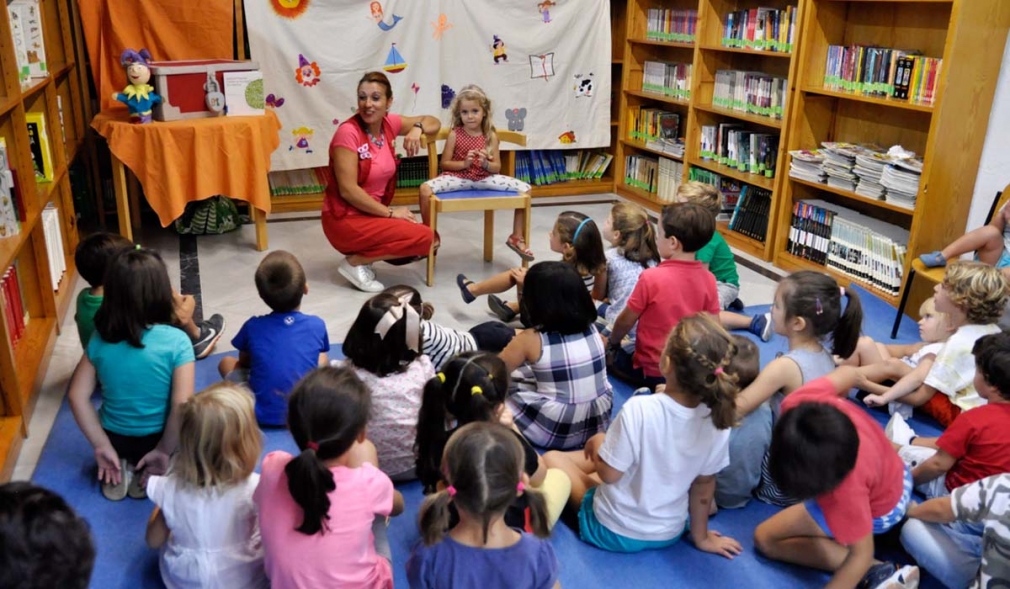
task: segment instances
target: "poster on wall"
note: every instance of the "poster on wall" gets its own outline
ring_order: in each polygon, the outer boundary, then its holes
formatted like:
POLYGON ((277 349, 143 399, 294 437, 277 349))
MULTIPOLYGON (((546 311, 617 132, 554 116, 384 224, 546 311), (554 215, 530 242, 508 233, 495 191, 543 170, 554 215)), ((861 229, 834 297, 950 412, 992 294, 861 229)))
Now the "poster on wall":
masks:
POLYGON ((244 3, 252 59, 259 63, 263 74, 264 107, 273 110, 282 123, 280 148, 273 153, 272 170, 286 170, 326 166, 329 144, 337 125, 355 115, 357 82, 367 71, 382 71, 389 77, 393 91, 392 113, 408 115, 432 114, 448 126, 452 100, 459 89, 473 83, 483 88, 492 101, 494 126, 526 133, 528 149, 589 148, 610 146, 611 36, 609 2, 602 0, 519 1, 515 0, 385 0, 266 0, 244 3))

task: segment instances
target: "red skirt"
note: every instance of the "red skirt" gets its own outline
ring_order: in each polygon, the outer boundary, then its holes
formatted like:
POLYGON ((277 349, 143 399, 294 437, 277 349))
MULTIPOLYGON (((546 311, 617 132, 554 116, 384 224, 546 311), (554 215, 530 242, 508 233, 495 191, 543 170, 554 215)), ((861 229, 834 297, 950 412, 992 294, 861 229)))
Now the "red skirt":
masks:
POLYGON ((428 226, 406 220, 360 215, 348 215, 338 218, 324 209, 321 219, 324 232, 331 245, 338 251, 346 256, 355 255, 367 258, 428 256, 435 235, 428 226))

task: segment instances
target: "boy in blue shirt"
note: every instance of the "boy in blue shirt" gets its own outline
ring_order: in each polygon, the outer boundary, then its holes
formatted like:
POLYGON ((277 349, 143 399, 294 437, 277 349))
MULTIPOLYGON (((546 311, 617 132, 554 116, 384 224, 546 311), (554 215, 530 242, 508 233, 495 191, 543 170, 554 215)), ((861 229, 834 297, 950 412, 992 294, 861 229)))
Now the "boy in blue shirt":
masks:
POLYGON ((287 397, 295 383, 304 375, 318 366, 326 365, 330 347, 325 322, 317 316, 303 314, 299 311, 303 295, 309 292, 304 270, 294 255, 281 249, 270 253, 262 260, 255 274, 255 282, 260 298, 273 310, 270 314, 249 318, 231 342, 239 352, 238 358, 226 357, 219 363, 219 372, 227 381, 247 381, 255 396, 255 412, 258 423, 265 426, 284 426, 287 418, 287 397))

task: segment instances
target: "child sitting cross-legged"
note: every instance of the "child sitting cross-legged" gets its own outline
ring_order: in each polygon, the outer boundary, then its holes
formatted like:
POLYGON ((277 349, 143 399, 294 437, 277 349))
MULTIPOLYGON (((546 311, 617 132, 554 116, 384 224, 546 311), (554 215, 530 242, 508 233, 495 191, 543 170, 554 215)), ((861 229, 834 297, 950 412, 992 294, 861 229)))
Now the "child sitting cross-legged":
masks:
POLYGON ((943 281, 935 286, 934 295, 936 311, 948 314, 951 328, 955 330, 937 351, 933 362, 921 386, 913 390, 893 388, 878 399, 881 405, 895 400, 920 408, 944 426, 949 426, 960 413, 984 404, 974 385, 975 365, 972 349, 976 341, 983 336, 999 332, 1000 328, 995 323, 1002 313, 1007 301, 1010 288, 1004 275, 994 267, 978 262, 958 262, 947 265, 943 281))
POLYGON ((239 352, 238 358, 224 357, 219 364, 219 373, 227 380, 237 382, 247 381, 256 398, 255 410, 257 422, 265 426, 285 426, 287 412, 286 399, 295 383, 315 367, 326 364, 330 346, 325 322, 317 316, 302 314, 300 310, 303 295, 308 294, 308 286, 303 268, 293 254, 279 249, 264 257, 255 273, 255 284, 260 297, 272 310, 270 314, 249 318, 231 342, 239 352))
POLYGON ((515 588, 543 589, 560 588, 558 577, 559 564, 550 542, 546 503, 540 493, 530 487, 527 475, 523 472, 524 454, 521 444, 513 432, 500 424, 476 422, 462 427, 451 436, 446 445, 441 462, 446 484, 443 489, 427 497, 420 509, 419 522, 422 538, 415 547, 406 565, 409 584, 412 589, 451 587, 461 589, 508 589, 515 588), (518 497, 524 498, 529 508, 529 523, 532 534, 508 525, 505 514, 518 497), (450 523, 452 506, 458 515, 459 523, 450 523))
POLYGON ((239 385, 219 383, 190 398, 181 408, 179 447, 167 475, 150 477, 146 491, 156 506, 148 523, 146 537, 149 547, 160 548, 160 575, 168 588, 231 587, 270 587, 263 566, 263 553, 256 510, 252 497, 260 477, 254 471, 262 449, 261 433, 256 424, 253 395, 239 385))
POLYGON ((890 413, 899 413, 906 418, 912 416, 912 406, 888 399, 898 398, 917 389, 922 385, 932 366, 937 353, 955 330, 951 325, 949 316, 936 310, 934 297, 929 297, 920 307, 919 335, 923 342, 910 344, 882 344, 867 336, 861 337, 853 354, 840 363, 847 365, 858 366, 862 378, 858 388, 871 392, 862 401, 872 407, 887 405, 890 413), (881 383, 888 380, 896 381, 891 387, 881 383))
POLYGON ((844 398, 860 377, 854 367, 841 367, 827 376, 806 384, 785 398, 772 438, 770 468, 773 479, 782 491, 803 501, 781 511, 757 526, 754 537, 756 548, 768 558, 818 569, 834 573, 828 587, 917 588, 919 572, 915 566, 900 568, 874 560, 874 535, 886 532, 902 520, 909 505, 912 488, 912 477, 875 420, 861 408, 844 398))
POLYGON ((604 344, 595 327, 596 308, 577 271, 569 263, 552 261, 537 263, 530 268, 525 280, 524 295, 521 300, 523 321, 532 326, 518 334, 499 355, 512 373, 512 393, 506 400, 506 405, 515 417, 515 426, 534 444, 545 448, 568 449, 579 447, 609 424, 613 393, 607 374, 604 344))
POLYGON ((612 354, 609 367, 616 376, 634 385, 652 388, 663 382, 660 360, 667 336, 682 318, 704 311, 717 316, 720 311, 719 297, 715 278, 694 255, 711 240, 715 231, 715 220, 710 211, 700 205, 689 203, 666 205, 662 210, 657 248, 662 261, 658 266, 643 271, 629 298, 625 308, 613 323, 607 345, 612 354), (621 340, 637 323, 637 332, 634 355, 629 354, 621 348, 621 340))
POLYGON ((728 464, 729 429, 734 423, 737 376, 729 370, 736 348, 732 338, 713 317, 703 313, 681 319, 668 338, 660 363, 667 382, 652 395, 637 395, 628 400, 607 432, 595 435, 580 452, 549 452, 545 457, 548 466, 563 469, 573 481, 569 507, 578 511, 579 533, 581 539, 602 549, 617 552, 634 552, 674 545, 688 528, 696 548, 732 558, 743 550, 737 541, 708 528, 716 474, 728 464))

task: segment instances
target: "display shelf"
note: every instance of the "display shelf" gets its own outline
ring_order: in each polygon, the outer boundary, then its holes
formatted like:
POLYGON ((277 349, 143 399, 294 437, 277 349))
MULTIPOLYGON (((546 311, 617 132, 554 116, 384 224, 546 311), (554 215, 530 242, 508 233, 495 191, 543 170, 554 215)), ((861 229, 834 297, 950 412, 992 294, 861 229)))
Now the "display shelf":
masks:
POLYGON ((49 85, 52 80, 52 76, 51 75, 44 78, 33 78, 31 84, 22 89, 21 96, 22 101, 26 101, 32 98, 37 93, 41 92, 49 85))
POLYGON ((717 229, 722 235, 730 247, 743 251, 755 257, 763 257, 766 247, 765 243, 728 228, 729 221, 717 221, 717 229))
POLYGON ((862 281, 853 279, 847 275, 832 268, 793 255, 786 252, 780 252, 776 258, 776 266, 790 272, 809 270, 829 274, 842 286, 854 284, 871 291, 878 297, 894 306, 898 305, 898 296, 887 294, 872 287, 862 281))
POLYGON ((669 159, 682 162, 684 158, 667 153, 663 151, 650 148, 643 143, 625 139, 621 139, 620 143, 625 146, 633 149, 646 152, 669 159))
POLYGON ((793 54, 789 52, 779 52, 765 51, 743 48, 728 47, 720 45, 703 44, 698 47, 704 51, 731 53, 753 55, 765 57, 768 56, 789 59, 793 54))
POLYGON ((639 38, 629 38, 628 43, 632 45, 640 45, 669 48, 694 49, 696 45, 694 42, 673 42, 661 41, 639 38))
POLYGON ((781 129, 783 125, 783 120, 757 115, 720 107, 714 106, 710 104, 699 104, 692 105, 695 109, 704 112, 734 119, 774 129, 781 129))
POLYGON ((738 169, 723 165, 711 160, 706 160, 689 156, 685 160, 688 164, 714 172, 740 181, 761 188, 771 191, 775 189, 775 178, 768 178, 758 174, 753 174, 739 171, 738 169))
POLYGON ((910 216, 914 215, 914 210, 880 200, 859 195, 853 192, 831 186, 827 184, 817 183, 794 177, 789 177, 789 181, 795 183, 834 194, 849 200, 860 202, 875 207, 904 215, 910 216))
POLYGON ((55 342, 56 321, 54 317, 32 317, 26 326, 24 334, 14 350, 15 361, 19 371, 20 392, 23 404, 23 413, 26 423, 30 421, 35 399, 35 393, 40 385, 48 365, 51 347, 55 342))
POLYGON ((684 106, 689 106, 691 101, 673 98, 658 94, 650 93, 639 90, 626 90, 624 94, 650 100, 654 100, 666 104, 684 106))
POLYGON ((621 179, 616 182, 616 187, 621 195, 636 203, 641 205, 647 209, 658 213, 667 203, 660 201, 655 195, 644 190, 624 183, 621 179))
POLYGON ((934 109, 932 105, 919 104, 911 103, 906 100, 882 97, 866 96, 857 94, 811 86, 802 88, 806 93, 837 98, 870 104, 878 105, 913 111, 932 113, 934 109))
POLYGON ((23 442, 24 435, 23 422, 20 416, 0 416, 0 481, 7 481, 11 478, 16 460, 23 442))

